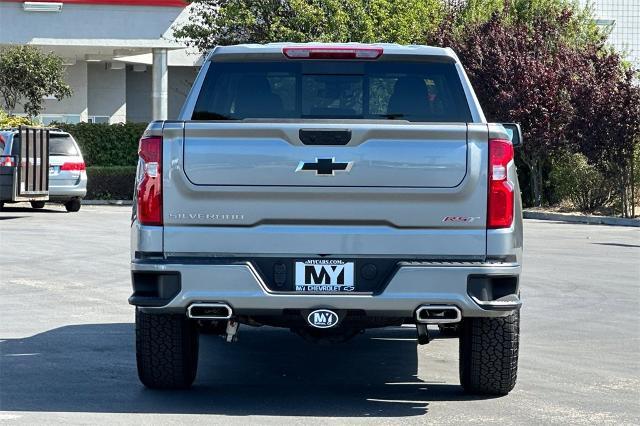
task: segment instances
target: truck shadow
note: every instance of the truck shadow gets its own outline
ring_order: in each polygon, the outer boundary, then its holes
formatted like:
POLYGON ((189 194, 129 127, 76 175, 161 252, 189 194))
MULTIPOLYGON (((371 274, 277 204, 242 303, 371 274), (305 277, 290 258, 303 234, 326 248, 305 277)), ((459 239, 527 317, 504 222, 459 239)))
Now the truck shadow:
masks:
POLYGON ((11 411, 146 413, 161 413, 341 417, 397 417, 427 414, 430 401, 470 399, 457 384, 423 382, 417 376, 417 352, 413 329, 394 329, 371 331, 339 346, 307 343, 286 330, 243 328, 238 343, 227 344, 216 336, 203 336, 201 340, 199 372, 194 388, 184 391, 155 391, 144 388, 137 380, 134 350, 134 329, 132 323, 68 325, 24 339, 9 339, 0 342, 0 410, 11 411))
POLYGON ((27 216, 10 216, 0 215, 0 220, 5 220, 18 219, 26 217, 29 217, 27 216))
POLYGON ((64 210, 64 206, 62 209, 56 209, 50 207, 52 206, 48 206, 39 209, 35 209, 30 207, 22 206, 17 207, 10 205, 5 204, 2 210, 2 213, 18 213, 29 214, 60 213, 68 213, 64 210))

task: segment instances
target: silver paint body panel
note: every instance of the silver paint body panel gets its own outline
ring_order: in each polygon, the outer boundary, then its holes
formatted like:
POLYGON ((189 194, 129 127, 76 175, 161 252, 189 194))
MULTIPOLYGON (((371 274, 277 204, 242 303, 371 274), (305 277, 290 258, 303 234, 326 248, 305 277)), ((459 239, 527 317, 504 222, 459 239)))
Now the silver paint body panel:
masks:
POLYGON ((299 139, 298 132, 302 129, 320 126, 297 123, 220 123, 214 129, 209 123, 189 122, 185 124, 184 157, 184 172, 188 180, 195 185, 222 186, 269 186, 412 187, 451 188, 458 186, 465 177, 467 165, 466 124, 427 125, 361 124, 356 123, 322 124, 321 129, 326 130, 348 128, 352 133, 351 141, 343 147, 329 146, 304 146, 299 139), (319 158, 334 158, 336 162, 352 162, 351 170, 335 174, 330 180, 318 178, 317 173, 303 173, 293 174, 301 161, 312 162, 319 158))
POLYGON ((401 267, 383 292, 377 295, 359 295, 349 294, 316 295, 270 292, 250 264, 220 265, 193 265, 168 263, 163 265, 133 264, 132 268, 136 271, 179 271, 183 282, 189 284, 167 305, 160 308, 144 308, 150 311, 186 312, 186 308, 192 303, 204 301, 215 302, 224 302, 230 305, 234 312, 240 314, 256 311, 269 311, 275 314, 281 313, 283 309, 312 309, 321 307, 331 309, 362 309, 380 315, 401 315, 410 318, 420 305, 427 304, 455 305, 461 310, 464 317, 495 317, 507 315, 508 312, 481 309, 466 292, 468 274, 519 275, 520 267, 514 264, 505 264, 501 265, 426 263, 422 266, 407 266, 401 267))

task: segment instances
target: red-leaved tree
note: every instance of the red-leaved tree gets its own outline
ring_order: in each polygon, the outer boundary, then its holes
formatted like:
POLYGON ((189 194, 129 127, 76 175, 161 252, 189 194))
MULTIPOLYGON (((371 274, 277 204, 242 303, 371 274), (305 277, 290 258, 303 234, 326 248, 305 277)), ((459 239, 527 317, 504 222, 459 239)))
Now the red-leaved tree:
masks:
POLYGON ((633 156, 640 139, 640 87, 635 79, 638 72, 622 63, 620 55, 607 49, 601 45, 594 45, 584 57, 585 65, 581 67, 582 72, 578 87, 574 90, 572 102, 576 111, 569 130, 576 149, 585 155, 589 162, 597 166, 611 184, 612 192, 617 195, 620 212, 626 217, 634 215, 634 183, 633 156))
POLYGON ((552 154, 568 146, 567 131, 574 115, 572 94, 579 81, 580 67, 585 65, 579 54, 563 38, 563 27, 571 21, 572 13, 569 9, 563 11, 557 16, 538 16, 531 22, 508 21, 506 13, 496 13, 486 22, 467 27, 461 35, 443 28, 436 43, 441 45, 450 46, 456 51, 464 65, 489 122, 521 122, 526 142, 520 152, 520 158, 528 169, 533 205, 542 205, 543 195, 544 170, 552 154))

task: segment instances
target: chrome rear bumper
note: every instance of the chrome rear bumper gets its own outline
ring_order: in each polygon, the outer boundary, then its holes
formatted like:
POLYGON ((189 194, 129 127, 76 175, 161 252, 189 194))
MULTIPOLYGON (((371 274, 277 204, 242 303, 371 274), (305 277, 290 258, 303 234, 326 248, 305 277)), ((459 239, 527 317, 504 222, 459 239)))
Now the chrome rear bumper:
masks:
POLYGON ((401 263, 395 274, 380 294, 309 294, 290 292, 274 292, 269 290, 253 266, 249 263, 224 264, 190 263, 155 263, 147 261, 132 261, 132 271, 137 272, 179 274, 180 282, 176 295, 163 305, 146 304, 132 295, 130 303, 140 306, 149 311, 186 313, 187 308, 194 303, 226 303, 238 315, 265 314, 277 314, 285 309, 312 309, 321 307, 342 310, 364 310, 367 315, 413 317, 421 305, 444 305, 457 307, 463 317, 490 317, 503 316, 520 307, 521 303, 516 289, 508 304, 504 300, 482 301, 468 293, 469 276, 517 277, 522 269, 517 264, 501 264, 422 262, 401 263))

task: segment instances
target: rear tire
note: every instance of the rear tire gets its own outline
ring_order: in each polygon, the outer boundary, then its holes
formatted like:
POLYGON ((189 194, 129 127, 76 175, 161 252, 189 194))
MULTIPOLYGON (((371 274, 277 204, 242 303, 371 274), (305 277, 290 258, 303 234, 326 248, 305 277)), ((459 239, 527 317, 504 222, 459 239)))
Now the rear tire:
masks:
POLYGON ((185 315, 177 314, 148 314, 136 309, 136 357, 139 380, 147 387, 157 389, 184 389, 190 387, 195 379, 198 361, 198 334, 195 321, 189 321, 185 315))
POLYGON ((507 395, 516 385, 519 344, 519 312, 517 311, 508 316, 497 318, 470 318, 463 320, 460 341, 460 354, 459 363, 460 381, 466 392, 476 394, 499 395, 507 395))
POLYGON ((81 206, 81 200, 79 199, 73 199, 68 201, 64 204, 67 211, 68 212, 77 212, 80 210, 81 206))
POLYGON ((45 204, 45 202, 43 201, 31 201, 30 203, 32 208, 35 209, 40 209, 44 208, 45 204))

